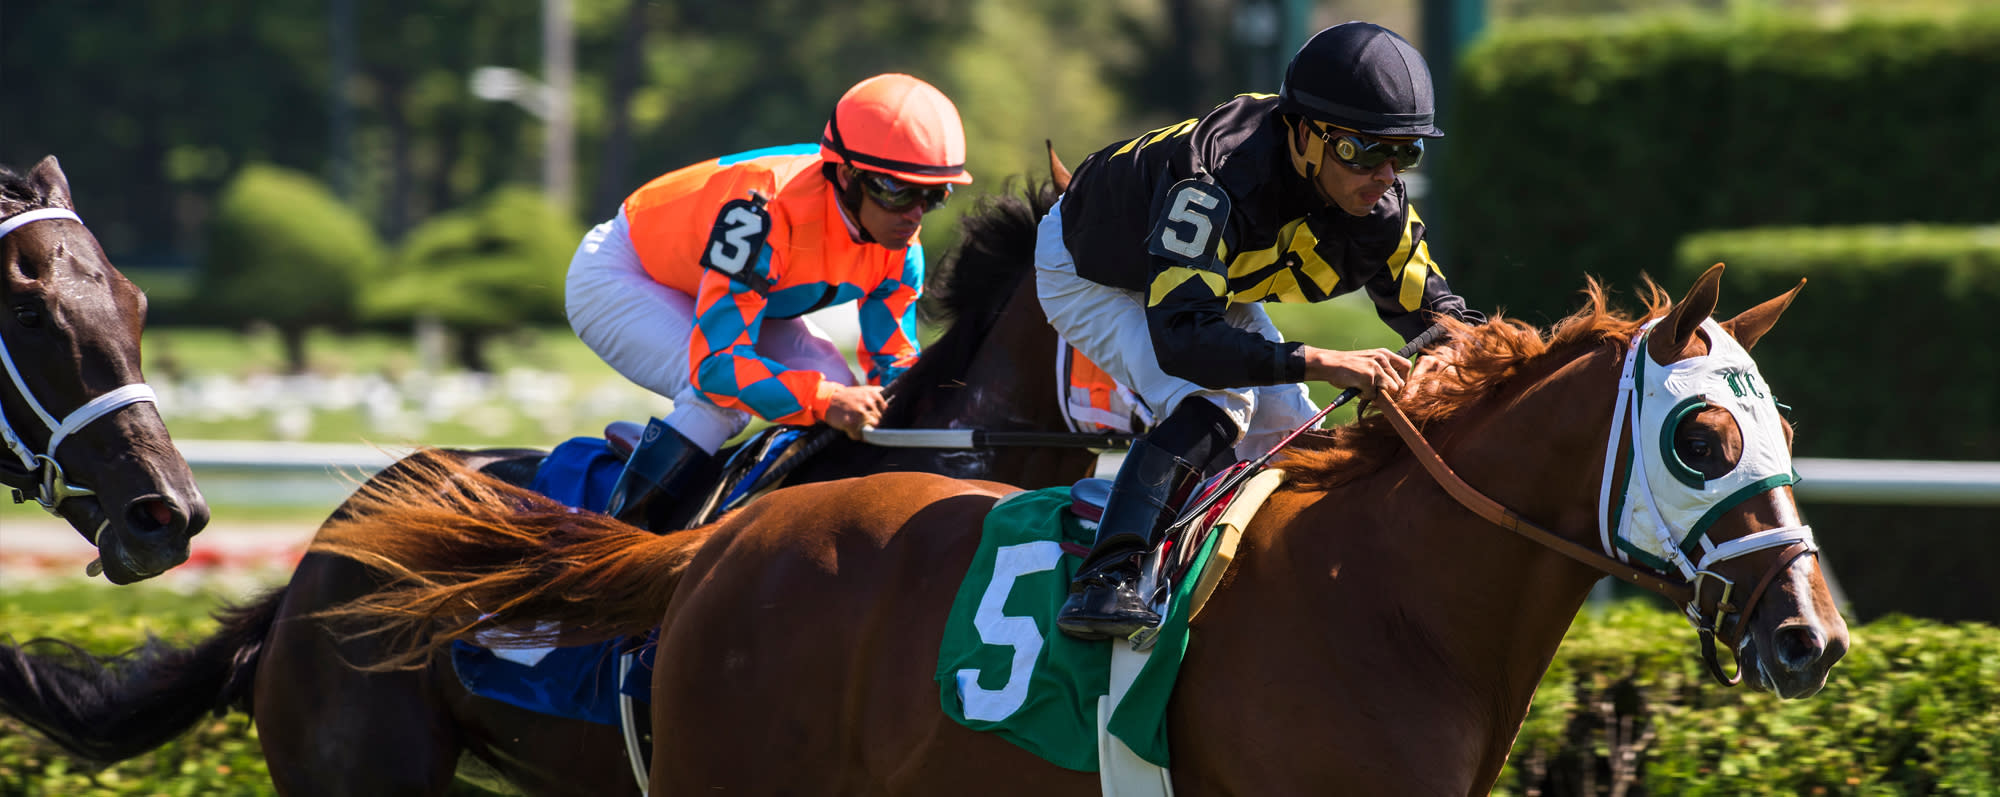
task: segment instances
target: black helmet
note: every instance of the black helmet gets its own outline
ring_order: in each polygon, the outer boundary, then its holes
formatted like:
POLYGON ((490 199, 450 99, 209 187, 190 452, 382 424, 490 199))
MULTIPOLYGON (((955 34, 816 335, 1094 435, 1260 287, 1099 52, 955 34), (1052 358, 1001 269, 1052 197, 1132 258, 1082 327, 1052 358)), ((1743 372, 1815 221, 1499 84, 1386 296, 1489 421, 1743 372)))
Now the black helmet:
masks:
POLYGON ((1434 125, 1434 89, 1426 63, 1415 47, 1394 32, 1375 24, 1355 21, 1322 29, 1302 46, 1288 65, 1280 91, 1278 111, 1324 122, 1371 135, 1439 138, 1445 134, 1434 125))

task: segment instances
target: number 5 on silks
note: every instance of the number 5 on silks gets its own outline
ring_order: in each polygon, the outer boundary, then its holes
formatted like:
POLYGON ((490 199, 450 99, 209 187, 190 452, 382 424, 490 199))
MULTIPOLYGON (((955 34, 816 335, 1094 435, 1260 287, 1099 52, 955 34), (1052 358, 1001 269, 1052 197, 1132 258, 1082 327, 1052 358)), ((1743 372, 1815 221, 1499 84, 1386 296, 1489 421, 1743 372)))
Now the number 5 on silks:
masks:
POLYGON ((702 255, 701 267, 719 272, 760 294, 767 294, 773 288, 768 276, 769 258, 765 250, 766 240, 772 226, 769 214, 765 207, 767 199, 760 193, 752 190, 750 199, 732 199, 721 208, 702 255))
POLYGON ((1191 268, 1207 270, 1216 249, 1217 233, 1224 227, 1230 211, 1230 203, 1227 195, 1214 185, 1194 179, 1185 179, 1174 185, 1169 191, 1167 209, 1159 218, 1152 232, 1148 236, 1148 250, 1150 254, 1171 260, 1191 268))

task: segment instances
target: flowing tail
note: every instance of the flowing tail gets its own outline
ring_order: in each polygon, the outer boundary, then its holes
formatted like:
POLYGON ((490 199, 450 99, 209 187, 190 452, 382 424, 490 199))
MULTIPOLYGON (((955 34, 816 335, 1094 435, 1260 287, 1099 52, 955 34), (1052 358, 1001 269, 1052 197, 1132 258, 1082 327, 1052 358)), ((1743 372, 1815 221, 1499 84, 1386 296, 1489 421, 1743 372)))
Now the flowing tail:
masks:
POLYGON ((220 714, 231 708, 250 711, 252 680, 263 644, 285 592, 280 588, 251 606, 226 607, 216 613, 221 630, 192 648, 178 648, 152 638, 135 650, 102 659, 59 639, 37 639, 20 646, 0 643, 0 710, 37 730, 75 756, 106 764, 138 756, 171 741, 211 713, 220 714))
POLYGON ((585 643, 644 633, 659 624, 683 568, 709 533, 700 529, 659 536, 596 513, 581 511, 462 466, 447 455, 423 450, 364 486, 349 501, 350 512, 323 526, 310 550, 354 559, 388 577, 388 583, 375 593, 315 614, 349 637, 380 637, 387 651, 382 661, 351 663, 374 671, 417 668, 454 639, 467 639, 483 630, 505 628, 504 641, 482 637, 481 644, 526 647, 585 643))

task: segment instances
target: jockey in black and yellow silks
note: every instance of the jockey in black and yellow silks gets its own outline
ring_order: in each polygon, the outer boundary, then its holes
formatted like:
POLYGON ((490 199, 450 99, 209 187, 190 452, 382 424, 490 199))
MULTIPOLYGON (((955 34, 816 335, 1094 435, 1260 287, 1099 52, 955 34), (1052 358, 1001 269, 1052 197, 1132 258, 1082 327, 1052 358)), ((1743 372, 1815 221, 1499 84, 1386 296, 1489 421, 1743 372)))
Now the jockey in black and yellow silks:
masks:
POLYGON ((1425 242, 1427 231, 1399 175, 1422 159, 1424 139, 1438 138, 1429 72, 1414 47, 1386 28, 1356 21, 1320 31, 1294 56, 1279 95, 1240 95, 1202 116, 1106 147, 1080 163, 1064 196, 1041 224, 1037 255, 1038 293, 1051 322, 1070 344, 1137 394, 1160 422, 1126 455, 1093 547, 1058 621, 1065 632, 1089 638, 1126 635, 1159 619, 1133 589, 1137 555, 1152 545, 1195 480, 1238 455, 1254 457, 1316 412, 1300 382, 1317 381, 1374 392, 1399 390, 1411 364, 1390 350, 1335 351, 1284 341, 1257 302, 1312 302, 1364 290, 1386 324, 1409 340, 1441 314, 1475 322, 1484 318, 1453 293, 1425 242))

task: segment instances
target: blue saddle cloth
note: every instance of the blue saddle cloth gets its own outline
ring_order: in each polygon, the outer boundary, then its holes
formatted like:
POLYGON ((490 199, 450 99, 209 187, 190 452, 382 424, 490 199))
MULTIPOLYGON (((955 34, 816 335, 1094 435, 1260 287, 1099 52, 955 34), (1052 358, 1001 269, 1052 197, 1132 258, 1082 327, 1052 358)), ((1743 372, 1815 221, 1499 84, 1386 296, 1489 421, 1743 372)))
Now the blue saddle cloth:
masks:
POLYGON ((610 494, 623 468, 624 460, 612 452, 606 439, 593 437, 576 437, 560 444, 541 462, 530 488, 566 505, 600 512, 608 505, 610 494))

